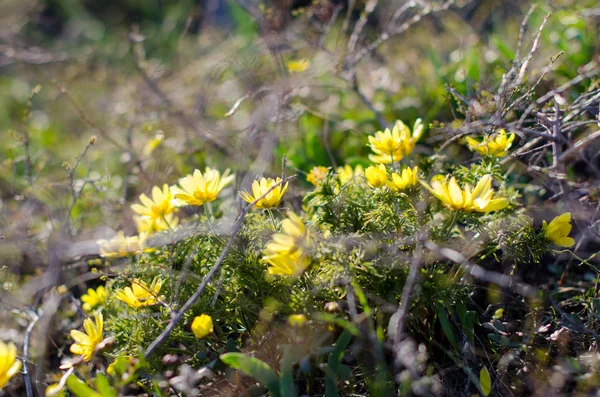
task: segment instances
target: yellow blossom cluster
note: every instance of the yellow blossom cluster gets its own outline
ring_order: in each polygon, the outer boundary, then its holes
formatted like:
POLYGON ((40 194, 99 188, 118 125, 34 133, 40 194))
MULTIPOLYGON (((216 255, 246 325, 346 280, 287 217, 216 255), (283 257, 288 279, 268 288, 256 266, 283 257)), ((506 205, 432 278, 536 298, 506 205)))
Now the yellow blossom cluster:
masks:
POLYGON ((134 236, 126 237, 121 230, 112 240, 102 240, 98 241, 100 248, 100 255, 101 255, 107 258, 122 257, 136 255, 147 250, 146 242, 148 235, 147 233, 142 233, 138 236, 134 236))
POLYGON ((408 126, 398 119, 391 131, 388 127, 385 131, 377 131, 374 136, 368 137, 370 147, 374 154, 369 155, 369 159, 375 163, 388 164, 398 162, 408 155, 411 154, 417 142, 423 134, 424 126, 421 119, 417 119, 413 127, 412 132, 408 126))
MULTIPOLYGON (((441 201, 443 205, 453 211, 476 212, 488 212, 501 210, 509 204, 507 199, 502 197, 494 197, 491 175, 486 175, 480 179, 474 189, 467 183, 462 188, 454 177, 435 176, 429 184, 419 180, 417 167, 412 168, 406 167, 400 173, 392 172, 388 178, 388 170, 384 164, 394 163, 412 152, 417 141, 423 133, 423 125, 420 119, 415 122, 412 134, 409 128, 399 120, 392 130, 387 129, 383 132, 379 131, 373 136, 368 137, 370 147, 375 154, 370 156, 370 160, 380 164, 368 167, 364 172, 367 183, 370 187, 377 189, 386 187, 395 191, 403 191, 415 186, 419 182, 435 197, 441 201)), ((471 138, 468 139, 469 144, 473 149, 485 154, 495 156, 505 155, 514 138, 514 133, 509 136, 502 129, 495 138, 486 137, 483 143, 479 143, 471 138)))
POLYGON ((179 179, 178 184, 170 187, 166 183, 162 187, 154 186, 151 191, 151 198, 144 194, 139 195, 140 203, 133 204, 131 208, 136 214, 134 218, 139 236, 126 237, 123 232, 119 232, 111 241, 100 240, 100 254, 105 257, 121 257, 135 255, 147 250, 146 241, 149 235, 153 233, 168 230, 173 230, 179 225, 179 218, 175 216, 177 206, 186 205, 200 206, 215 200, 222 189, 229 185, 234 178, 227 169, 222 175, 218 170, 207 167, 203 173, 197 169, 191 174, 179 179))
POLYGON ((288 212, 287 217, 282 223, 283 233, 274 235, 271 242, 268 244, 263 252, 263 259, 269 266, 268 273, 274 275, 297 276, 301 274, 308 266, 311 260, 306 250, 310 246, 311 236, 308 230, 300 218, 292 212, 288 212))
POLYGON ((312 168, 310 172, 307 176, 307 181, 315 186, 317 186, 322 182, 324 181, 327 176, 328 172, 328 168, 321 166, 317 166, 313 168, 312 168))
POLYGON ((488 212, 501 210, 506 207, 509 203, 506 198, 493 198, 494 192, 491 186, 492 178, 490 175, 484 175, 478 182, 474 189, 467 183, 462 189, 454 177, 452 177, 448 180, 440 181, 437 177, 432 180, 431 185, 421 182, 426 189, 430 191, 432 195, 441 201, 443 205, 451 210, 469 212, 488 212))
POLYGON ((362 165, 357 165, 354 169, 349 165, 345 165, 344 167, 340 167, 336 170, 339 180, 341 184, 345 184, 357 177, 364 175, 364 171, 362 165))
MULTIPOLYGON (((77 330, 71 330, 70 335, 75 343, 70 347, 70 351, 79 357, 79 362, 86 362, 91 360, 96 352, 101 349, 101 345, 105 340, 103 334, 104 321, 103 314, 99 311, 93 312, 94 320, 88 318, 84 320, 83 324, 84 332, 77 330)), ((122 301, 134 309, 155 305, 163 299, 159 295, 163 280, 156 276, 149 287, 144 281, 135 278, 130 286, 116 291, 115 295, 118 300, 122 301)), ((96 289, 88 289, 87 293, 80 298, 83 303, 82 307, 87 313, 102 306, 103 306, 107 298, 107 292, 105 286, 100 286, 96 289)), ((76 361, 61 368, 67 368, 72 366, 78 362, 76 361)), ((0 345, 0 354, 2 349, 0 345)))
POLYGON ((515 133, 507 134, 504 129, 500 129, 495 135, 485 135, 482 141, 479 141, 471 137, 467 137, 466 141, 470 150, 478 153, 484 156, 499 157, 503 157, 508 154, 508 150, 511 146, 515 138, 515 133))
POLYGON ((378 164, 380 165, 368 167, 365 171, 365 175, 369 186, 373 188, 382 188, 386 186, 395 191, 401 191, 406 190, 416 185, 418 181, 418 167, 409 168, 411 167, 404 168, 401 173, 392 172, 391 178, 388 178, 388 173, 386 167, 382 164, 378 164))
POLYGON ((288 187, 288 181, 283 186, 280 178, 272 179, 261 178, 260 181, 255 180, 252 185, 252 194, 245 191, 240 193, 240 195, 246 202, 251 203, 258 199, 255 205, 256 208, 266 209, 276 207, 279 205, 284 193, 288 187))
POLYGON ((149 287, 143 280, 138 279, 134 279, 130 287, 126 287, 123 289, 116 291, 116 298, 122 301, 134 309, 155 305, 160 301, 159 293, 162 286, 163 280, 157 277, 156 276, 149 287))
POLYGON ((82 305, 82 309, 87 312, 90 312, 98 307, 103 306, 106 300, 107 296, 107 292, 104 286, 100 286, 95 290, 91 288, 87 289, 87 293, 81 296, 82 305))

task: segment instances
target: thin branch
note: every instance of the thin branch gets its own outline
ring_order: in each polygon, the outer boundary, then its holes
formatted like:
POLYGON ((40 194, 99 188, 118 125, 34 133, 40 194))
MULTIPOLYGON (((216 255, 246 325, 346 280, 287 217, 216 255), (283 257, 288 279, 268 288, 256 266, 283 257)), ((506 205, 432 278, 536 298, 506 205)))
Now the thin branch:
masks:
POLYGON ((341 36, 347 33, 348 31, 350 21, 352 14, 356 1, 357 0, 349 0, 348 3, 347 8, 348 6, 347 10, 342 26, 341 36))
POLYGON ((419 243, 419 246, 415 250, 409 271, 409 273, 403 289, 400 305, 396 313, 391 317, 396 320, 395 329, 393 333, 394 338, 393 343, 395 347, 399 346, 402 341, 403 337, 406 316, 408 312, 414 289, 418 280, 418 278, 422 262, 422 250, 419 243))
POLYGON ((387 29, 375 40, 365 47, 351 58, 348 63, 353 66, 355 65, 389 39, 402 33, 418 22, 426 16, 430 14, 447 10, 450 6, 454 4, 456 0, 447 0, 447 1, 437 6, 421 8, 421 11, 416 14, 398 27, 392 27, 391 29, 387 29))
POLYGON ((331 17, 324 26, 321 32, 317 45, 318 48, 324 48, 326 38, 329 33, 334 25, 340 13, 343 8, 342 4, 337 5, 334 9, 331 17))
POLYGON ((358 85, 358 81, 355 73, 352 77, 352 89, 358 96, 365 105, 369 108, 376 118, 382 129, 388 128, 388 124, 385 120, 382 114, 375 108, 373 104, 364 94, 360 89, 358 85))
MULTIPOLYGON (((529 52, 520 69, 518 77, 514 83, 513 87, 518 87, 522 82, 530 62, 533 58, 539 47, 540 40, 542 32, 547 22, 552 14, 552 12, 546 13, 546 15, 539 28, 536 36, 533 43, 530 51, 529 52)), ((528 15, 526 19, 528 19, 529 13, 528 15)))
POLYGON ((29 122, 31 117, 31 113, 33 102, 33 97, 40 91, 41 87, 38 85, 33 89, 29 95, 26 109, 24 117, 24 137, 25 163, 26 175, 30 186, 33 186, 32 165, 30 150, 30 145, 29 122))
POLYGON ((365 6, 364 10, 361 14, 360 19, 356 23, 353 31, 350 37, 348 44, 348 50, 351 54, 355 49, 359 38, 362 31, 368 20, 369 15, 373 12, 376 6, 377 6, 378 0, 368 0, 365 6))
POLYGON ((68 175, 72 198, 70 207, 69 207, 65 221, 65 227, 68 232, 70 232, 70 225, 71 215, 74 208, 84 186, 81 186, 79 192, 75 192, 75 172, 91 146, 93 146, 96 140, 96 136, 92 136, 80 156, 78 157, 74 166, 69 166, 69 173, 68 175))
POLYGON ((525 33, 527 28, 528 22, 532 14, 537 7, 536 3, 530 7, 521 24, 517 45, 517 47, 515 55, 515 60, 516 60, 520 59, 520 55, 525 33))
POLYGON ((600 73, 600 67, 596 61, 592 61, 581 68, 581 72, 574 78, 555 89, 550 91, 538 99, 529 106, 522 115, 517 125, 521 126, 527 118, 536 107, 544 104, 553 98, 555 95, 560 94, 572 87, 591 77, 600 73))
POLYGON ((536 292, 536 289, 526 284, 520 283, 515 281, 514 277, 492 271, 487 270, 476 264, 472 263, 459 252, 450 248, 442 247, 433 242, 429 241, 425 243, 425 247, 437 254, 458 264, 471 275, 476 278, 483 281, 491 282, 505 288, 513 290, 523 296, 530 297, 535 296, 536 292))
POLYGON ((80 118, 90 127, 98 131, 102 137, 118 148, 123 151, 127 151, 127 148, 112 138, 105 129, 94 123, 86 114, 84 110, 80 105, 70 94, 64 85, 60 84, 57 84, 57 87, 60 93, 65 96, 77 112, 80 118))
POLYGON ((561 154, 561 147, 560 143, 561 133, 561 115, 562 115, 559 102, 558 100, 555 100, 555 116, 552 125, 552 133, 556 140, 553 142, 552 149, 553 159, 552 168, 557 169, 559 165, 559 158, 561 154))
POLYGON ((27 397, 34 397, 34 395, 31 377, 29 369, 29 352, 31 335, 34 328, 40 318, 38 314, 34 312, 31 321, 26 329, 24 338, 23 351, 23 374, 25 382, 26 391, 27 397))
POLYGON ((578 141, 570 148, 560 155, 558 159, 559 162, 565 164, 573 160, 576 155, 579 154, 589 146, 596 141, 600 139, 600 129, 590 134, 584 138, 578 141))

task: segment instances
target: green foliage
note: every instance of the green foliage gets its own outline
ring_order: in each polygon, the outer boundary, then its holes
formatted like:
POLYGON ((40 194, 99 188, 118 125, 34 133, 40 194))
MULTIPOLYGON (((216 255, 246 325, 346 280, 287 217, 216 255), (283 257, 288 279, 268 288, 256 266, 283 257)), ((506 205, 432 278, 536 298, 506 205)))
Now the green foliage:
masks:
POLYGON ((248 375, 253 377, 266 386, 275 397, 284 396, 292 396, 289 394, 281 394, 281 380, 278 374, 264 362, 253 357, 250 357, 241 353, 227 353, 220 356, 220 359, 226 364, 248 375))
POLYGON ((483 366, 480 371, 479 378, 479 382, 481 390, 484 395, 484 396, 488 396, 491 392, 492 388, 492 384, 491 377, 489 373, 489 372, 485 366, 483 366))
POLYGON ((373 193, 364 187, 364 182, 359 178, 338 188, 337 182, 330 173, 330 175, 325 182, 317 186, 315 190, 307 195, 305 199, 308 207, 308 211, 317 223, 322 225, 335 234, 349 234, 363 230, 366 221, 366 212, 373 209, 372 197, 373 193), (335 193, 337 188, 340 193, 335 193))

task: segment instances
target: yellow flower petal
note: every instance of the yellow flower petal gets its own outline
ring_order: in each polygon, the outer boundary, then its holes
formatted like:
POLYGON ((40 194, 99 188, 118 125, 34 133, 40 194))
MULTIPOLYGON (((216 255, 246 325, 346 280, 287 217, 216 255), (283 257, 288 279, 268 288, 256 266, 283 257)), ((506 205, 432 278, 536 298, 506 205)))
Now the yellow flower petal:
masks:
POLYGON ((198 339, 202 339, 214 332, 213 331, 213 324, 212 319, 209 315, 203 314, 202 315, 195 317, 192 323, 191 328, 194 334, 198 339))

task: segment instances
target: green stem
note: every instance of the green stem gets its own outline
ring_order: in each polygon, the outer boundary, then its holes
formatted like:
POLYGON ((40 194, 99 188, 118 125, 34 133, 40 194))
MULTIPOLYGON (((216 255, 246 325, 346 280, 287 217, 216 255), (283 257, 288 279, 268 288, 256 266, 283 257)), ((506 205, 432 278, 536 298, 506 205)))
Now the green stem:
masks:
POLYGON ((273 211, 269 208, 265 210, 268 212, 266 213, 268 213, 273 225, 274 231, 277 231, 277 224, 272 212, 273 211))
POLYGON ((597 256, 600 255, 600 251, 593 254, 589 257, 586 259, 584 259, 580 257, 572 251, 568 249, 564 249, 566 250, 557 250, 552 252, 557 253, 568 253, 576 259, 580 261, 589 267, 598 274, 600 274, 600 270, 596 266, 589 262, 589 261, 593 259, 597 256))
POLYGON ((169 231, 174 232, 174 230, 171 225, 167 220, 164 214, 162 215, 162 219, 168 227, 169 231))
POLYGON ((449 221, 445 228, 444 237, 446 239, 450 238, 452 230, 455 225, 457 221, 459 216, 459 212, 457 211, 452 211, 452 216, 449 221))
POLYGON ((214 232, 213 228, 212 219, 213 215, 211 205, 210 203, 205 203, 204 205, 204 209, 205 215, 207 219, 207 222, 209 230, 212 234, 213 230, 214 232))

